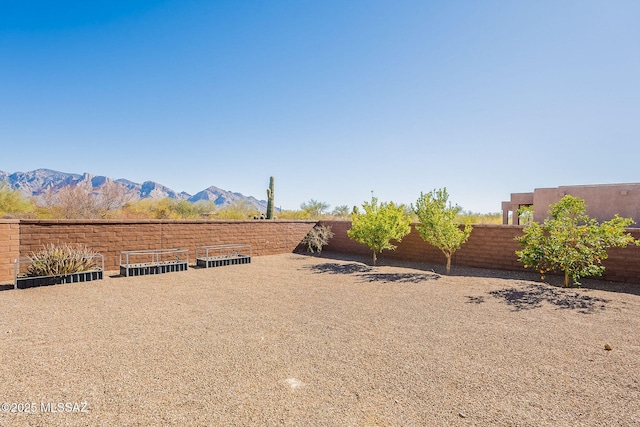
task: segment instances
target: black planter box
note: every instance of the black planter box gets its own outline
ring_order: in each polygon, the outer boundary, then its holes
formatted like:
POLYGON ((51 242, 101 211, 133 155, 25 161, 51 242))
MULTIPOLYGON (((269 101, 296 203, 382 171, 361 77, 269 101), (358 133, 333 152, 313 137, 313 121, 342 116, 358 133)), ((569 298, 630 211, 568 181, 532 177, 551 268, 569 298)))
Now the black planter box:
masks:
POLYGON ((16 289, 25 289, 35 287, 69 283, 84 282, 95 280, 103 280, 103 271, 89 271, 91 272, 72 273, 72 274, 53 276, 27 277, 20 277, 16 278, 16 289))
POLYGON ((203 258, 199 258, 195 261, 197 266, 203 268, 215 267, 242 264, 246 264, 251 262, 251 256, 243 255, 238 255, 234 256, 221 258, 208 258, 210 259, 203 258))
POLYGON ((186 262, 175 262, 163 264, 134 265, 132 264, 126 265, 120 265, 120 274, 125 277, 158 274, 173 272, 186 271, 188 267, 188 263, 186 262))

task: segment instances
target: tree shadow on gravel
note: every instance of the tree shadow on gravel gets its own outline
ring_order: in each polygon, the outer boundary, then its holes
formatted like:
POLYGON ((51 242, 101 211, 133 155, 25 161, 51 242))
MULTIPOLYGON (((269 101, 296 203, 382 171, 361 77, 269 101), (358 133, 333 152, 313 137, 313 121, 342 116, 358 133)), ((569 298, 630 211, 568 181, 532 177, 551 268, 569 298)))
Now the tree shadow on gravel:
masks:
POLYGON ((431 280, 436 280, 440 278, 440 276, 436 274, 405 273, 367 273, 360 276, 371 282, 380 282, 389 283, 393 282, 398 283, 418 283, 431 280))
MULTIPOLYGON (((587 314, 606 309, 606 305, 610 300, 585 295, 581 292, 577 292, 536 284, 528 284, 524 289, 508 288, 489 292, 493 297, 504 300, 507 304, 512 306, 514 311, 519 311, 532 309, 541 307, 544 302, 550 303, 560 309, 565 309, 576 310, 580 313, 587 314)), ((483 298, 481 297, 467 297, 470 298, 483 298)))
POLYGON ((358 263, 349 263, 345 264, 337 263, 322 263, 324 264, 319 264, 308 267, 311 270, 316 273, 344 274, 350 274, 368 272, 372 270, 372 268, 358 263))
MULTIPOLYGON (((453 265, 449 277, 462 276, 466 277, 491 278, 540 283, 540 274, 529 270, 512 271, 459 266, 453 265)), ((634 284, 613 282, 597 278, 585 278, 581 280, 583 290, 587 289, 630 294, 640 296, 640 285, 634 284)), ((407 268, 424 271, 426 273, 445 274, 445 265, 432 264, 423 262, 405 261, 385 257, 381 255, 378 260, 380 266, 385 266, 407 268)), ((330 251, 312 255, 317 258, 323 258, 328 261, 337 260, 355 264, 365 272, 366 267, 370 269, 370 256, 335 253, 330 251)), ((547 274, 545 282, 560 289, 563 285, 564 276, 560 274, 547 274)))
POLYGON ((320 274, 326 273, 331 274, 353 274, 363 278, 366 281, 372 283, 376 282, 385 283, 418 283, 430 280, 436 280, 440 278, 440 275, 435 273, 377 273, 373 267, 359 263, 352 262, 348 263, 327 262, 322 264, 318 264, 306 267, 313 272, 320 274))
POLYGON ((418 283, 430 280, 436 280, 440 278, 440 275, 433 273, 378 273, 371 267, 358 263, 324 263, 306 267, 315 273, 342 274, 348 275, 352 274, 363 278, 369 282, 396 283, 418 283))

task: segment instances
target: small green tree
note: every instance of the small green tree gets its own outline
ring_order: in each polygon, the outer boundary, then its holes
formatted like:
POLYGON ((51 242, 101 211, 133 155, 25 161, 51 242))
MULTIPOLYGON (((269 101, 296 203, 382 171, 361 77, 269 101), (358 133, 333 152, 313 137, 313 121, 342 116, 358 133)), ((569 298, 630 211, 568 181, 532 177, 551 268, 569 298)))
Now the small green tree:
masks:
POLYGON ((416 227, 423 240, 441 250, 446 258, 446 274, 450 273, 452 255, 468 240, 472 230, 472 226, 468 223, 461 229, 459 224, 457 218, 462 209, 458 206, 453 206, 448 200, 449 196, 446 188, 434 190, 426 194, 422 192, 413 209, 421 225, 416 227))
POLYGON ((308 212, 306 212, 302 210, 279 210, 278 215, 279 219, 296 220, 306 220, 310 218, 308 212))
POLYGON ((222 219, 236 219, 240 220, 247 219, 251 218, 256 215, 259 215, 260 213, 255 207, 245 200, 234 200, 234 201, 217 211, 217 218, 222 219))
POLYGON ((31 201, 23 197, 21 193, 17 190, 14 190, 4 183, 0 183, 0 217, 7 215, 19 215, 33 212, 34 206, 31 201))
POLYGON ((397 248, 389 241, 394 240, 399 243, 410 231, 410 218, 406 213, 404 205, 397 205, 392 202, 384 202, 378 205, 378 199, 372 196, 371 202, 364 202, 362 206, 364 211, 361 213, 358 207, 354 207, 352 215, 352 225, 351 229, 347 231, 348 236, 356 241, 367 245, 373 251, 373 265, 376 265, 377 257, 377 253, 381 253, 385 249, 394 250, 397 248))
POLYGON ((585 276, 601 276, 605 268, 601 262, 608 257, 607 249, 611 247, 626 247, 629 243, 640 244, 624 229, 635 222, 630 218, 622 218, 617 215, 611 220, 601 224, 587 215, 584 200, 568 195, 549 207, 550 218, 545 219, 542 224, 533 221, 523 229, 523 235, 515 238, 524 248, 516 253, 526 268, 534 268, 540 272, 542 281, 548 271, 564 271, 564 286, 569 287, 569 277, 579 286, 578 280, 585 276))

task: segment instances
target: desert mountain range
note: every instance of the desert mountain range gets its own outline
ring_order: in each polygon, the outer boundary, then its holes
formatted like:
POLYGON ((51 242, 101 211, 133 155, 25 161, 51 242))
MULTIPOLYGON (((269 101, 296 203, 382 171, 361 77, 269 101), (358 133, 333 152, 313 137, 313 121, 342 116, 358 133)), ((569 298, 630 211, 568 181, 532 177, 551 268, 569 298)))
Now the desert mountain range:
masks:
POLYGON ((87 173, 79 174, 62 172, 46 169, 38 169, 28 172, 19 172, 9 173, 0 171, 0 183, 4 182, 12 189, 20 191, 24 196, 37 198, 42 196, 47 192, 54 193, 67 186, 87 185, 96 190, 106 182, 112 181, 123 186, 132 199, 139 199, 152 198, 157 199, 170 198, 195 202, 202 200, 211 201, 218 207, 223 207, 237 200, 245 201, 261 211, 266 211, 266 201, 257 199, 251 196, 246 196, 240 193, 227 191, 214 186, 209 187, 193 195, 183 192, 177 192, 159 183, 151 181, 146 181, 141 184, 124 179, 114 179, 103 176, 97 176, 87 173))

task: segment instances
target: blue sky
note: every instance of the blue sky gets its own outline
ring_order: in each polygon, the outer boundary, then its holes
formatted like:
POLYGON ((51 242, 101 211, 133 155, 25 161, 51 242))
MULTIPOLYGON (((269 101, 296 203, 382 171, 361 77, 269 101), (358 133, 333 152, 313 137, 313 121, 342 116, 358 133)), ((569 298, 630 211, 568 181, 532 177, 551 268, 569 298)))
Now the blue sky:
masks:
POLYGON ((266 0, 240 1, 168 0, 16 1, 0 0, 0 171, 13 172, 45 168, 76 173, 86 172, 139 182, 150 180, 193 194, 211 185, 264 199, 270 175, 276 176, 276 205, 291 210, 312 198, 332 205, 359 205, 374 193, 380 200, 411 204, 423 192, 446 186, 453 202, 475 212, 497 212, 510 193, 563 185, 639 182, 640 127, 640 1, 537 0, 533 1, 486 1, 266 0))

